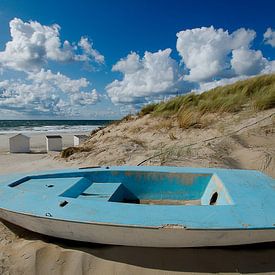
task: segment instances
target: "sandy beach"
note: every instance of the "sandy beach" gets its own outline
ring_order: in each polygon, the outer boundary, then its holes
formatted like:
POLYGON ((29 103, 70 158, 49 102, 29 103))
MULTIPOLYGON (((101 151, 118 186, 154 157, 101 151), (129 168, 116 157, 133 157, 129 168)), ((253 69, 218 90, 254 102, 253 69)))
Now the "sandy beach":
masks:
MULTIPOLYGON (((176 160, 169 155, 164 158, 158 158, 148 161, 147 165, 182 165, 224 167, 233 167, 237 165, 243 168, 252 168, 261 170, 274 177, 274 121, 270 114, 274 113, 274 109, 260 113, 255 117, 245 116, 241 119, 236 117, 229 117, 230 121, 238 119, 238 125, 226 123, 226 119, 222 123, 226 124, 228 129, 217 130, 219 126, 204 131, 202 136, 197 134, 201 129, 196 129, 185 132, 172 127, 165 135, 162 130, 152 129, 152 120, 146 122, 146 118, 122 122, 118 125, 111 125, 95 134, 83 147, 92 146, 90 151, 73 155, 63 160, 57 152, 45 153, 44 134, 32 134, 31 139, 32 154, 9 154, 8 149, 8 135, 0 135, 0 174, 19 172, 26 172, 83 166, 93 164, 109 165, 118 163, 135 165, 159 150, 162 143, 174 147, 180 140, 182 144, 215 136, 225 131, 232 131, 240 128, 244 125, 253 125, 239 132, 233 137, 215 141, 206 147, 202 145, 193 147, 191 152, 184 150, 182 156, 176 160), (135 139, 136 131, 144 127, 143 131, 139 131, 139 139, 135 139), (170 130, 177 140, 169 138, 170 130), (215 154, 210 152, 215 148, 215 154)), ((275 272, 275 243, 236 247, 202 248, 168 249, 125 247, 84 243, 56 239, 36 234, 3 222, 0 226, 0 274, 177 274, 181 273, 194 274, 223 273, 221 274, 260 273, 271 274, 275 272)), ((72 134, 63 133, 64 148, 72 145, 72 134)))
MULTIPOLYGON (((0 134, 0 175, 17 172, 26 172, 46 170, 56 169, 68 167, 77 167, 77 163, 69 163, 61 160, 55 156, 59 156, 59 152, 46 152, 46 148, 45 133, 27 133, 25 134, 31 138, 30 144, 31 148, 31 153, 19 153, 17 154, 9 153, 9 138, 15 134, 0 134)), ((53 134, 57 134, 62 136, 63 149, 73 145, 73 133, 59 133, 50 133, 53 134)), ((84 134, 88 135, 90 132, 81 132, 80 134, 84 134)))

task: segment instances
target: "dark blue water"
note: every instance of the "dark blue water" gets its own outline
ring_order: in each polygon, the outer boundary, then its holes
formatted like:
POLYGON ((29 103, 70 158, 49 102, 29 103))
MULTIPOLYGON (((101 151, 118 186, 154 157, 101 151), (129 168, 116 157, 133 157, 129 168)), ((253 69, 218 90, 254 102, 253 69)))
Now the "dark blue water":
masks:
POLYGON ((0 133, 21 132, 82 132, 91 131, 98 127, 107 125, 113 121, 110 120, 0 120, 0 133))

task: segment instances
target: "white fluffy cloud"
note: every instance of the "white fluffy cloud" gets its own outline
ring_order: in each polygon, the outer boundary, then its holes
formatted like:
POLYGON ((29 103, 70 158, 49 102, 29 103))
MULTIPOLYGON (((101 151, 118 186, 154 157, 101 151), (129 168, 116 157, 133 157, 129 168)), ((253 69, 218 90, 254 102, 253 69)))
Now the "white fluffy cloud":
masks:
POLYGON ((7 67, 15 70, 32 71, 38 71, 49 61, 65 62, 72 61, 79 61, 103 63, 104 62, 104 58, 97 50, 93 49, 92 45, 87 38, 82 37, 79 43, 79 46, 82 50, 82 54, 75 53, 80 49, 75 45, 66 40, 62 44, 60 37, 60 26, 56 24, 51 26, 45 26, 36 21, 24 22, 20 18, 15 18, 9 22, 10 27, 11 41, 7 42, 4 51, 0 52, 0 63, 3 67, 7 67))
POLYGON ((263 56, 261 52, 262 51, 255 51, 250 49, 240 48, 239 49, 233 50, 232 53, 231 65, 236 75, 255 75, 261 72, 266 67, 268 62, 263 56))
POLYGON ((230 34, 229 32, 222 29, 216 29, 212 26, 181 31, 177 35, 177 49, 185 65, 189 72, 185 77, 186 80, 198 82, 207 82, 216 78, 233 77, 240 75, 250 75, 260 73, 266 64, 266 59, 263 57, 261 52, 250 49, 251 44, 256 36, 255 31, 241 28, 230 34))
POLYGON ((113 71, 117 71, 121 72, 125 74, 131 74, 135 73, 141 69, 142 69, 142 60, 140 60, 140 56, 137 53, 133 52, 126 57, 127 58, 122 59, 115 64, 112 69, 113 71))
POLYGON ((41 70, 39 73, 29 73, 27 80, 18 79, 16 80, 8 80, 0 81, 0 105, 1 109, 19 110, 23 113, 30 113, 34 114, 39 113, 45 113, 51 115, 71 115, 74 109, 75 111, 79 105, 91 105, 97 103, 100 98, 98 92, 94 89, 89 92, 88 90, 89 81, 84 78, 73 80, 59 73, 55 74, 50 71, 41 70))
POLYGON ((86 37, 81 37, 81 38, 78 44, 82 49, 84 53, 85 54, 79 55, 75 58, 81 60, 88 62, 90 62, 94 60, 98 63, 103 64, 104 62, 104 56, 100 54, 97 50, 92 47, 92 42, 89 42, 88 38, 86 37))
POLYGON ((87 92, 75 93, 70 96, 71 102, 71 104, 75 104, 83 106, 84 105, 90 105, 94 104, 100 100, 100 97, 96 89, 94 89, 90 92, 87 92))
POLYGON ((271 61, 269 61, 266 66, 262 72, 264 74, 274 73, 275 71, 275 60, 271 61))
POLYGON ((275 30, 274 30, 270 28, 268 28, 264 34, 264 39, 265 43, 271 45, 273 47, 275 47, 275 30))
POLYGON ((76 79, 76 80, 70 78, 64 75, 59 72, 56 74, 52 73, 51 70, 47 70, 41 69, 41 71, 34 73, 32 72, 28 74, 28 79, 33 81, 34 84, 45 85, 49 85, 55 88, 57 88, 64 92, 69 93, 75 93, 79 92, 82 88, 86 88, 89 84, 89 81, 85 78, 76 79))
POLYGON ((143 59, 135 52, 131 53, 125 58, 117 62, 113 67, 113 71, 118 71, 123 73, 123 79, 114 81, 107 86, 106 89, 109 96, 114 103, 139 103, 144 101, 144 98, 161 95, 167 93, 174 93, 178 90, 177 86, 179 77, 178 74, 178 66, 175 60, 170 57, 171 49, 166 49, 153 53, 149 52, 145 52, 143 59))
POLYGON ((246 79, 248 77, 246 76, 239 76, 235 77, 229 78, 224 78, 219 80, 209 81, 211 82, 200 83, 199 87, 198 88, 193 90, 195 92, 201 93, 202 92, 207 91, 219 86, 224 86, 230 84, 231 84, 237 81, 246 79))
POLYGON ((62 115, 71 115, 75 113, 81 113, 82 106, 89 106, 96 103, 100 100, 100 96, 98 92, 90 87, 90 83, 86 78, 72 79, 61 73, 54 73, 50 70, 45 69, 49 61, 60 62, 84 62, 89 65, 95 63, 104 64, 104 56, 94 49, 92 43, 86 38, 82 36, 78 43, 71 43, 66 40, 63 43, 60 38, 60 27, 57 25, 45 26, 36 21, 24 22, 20 19, 16 18, 10 21, 10 28, 11 40, 7 42, 4 50, 0 52, 0 67, 2 74, 2 78, 9 75, 10 71, 23 71, 21 72, 12 72, 16 76, 21 75, 17 78, 9 78, 0 82, 0 109, 5 110, 9 110, 20 111, 20 113, 33 114, 62 115))

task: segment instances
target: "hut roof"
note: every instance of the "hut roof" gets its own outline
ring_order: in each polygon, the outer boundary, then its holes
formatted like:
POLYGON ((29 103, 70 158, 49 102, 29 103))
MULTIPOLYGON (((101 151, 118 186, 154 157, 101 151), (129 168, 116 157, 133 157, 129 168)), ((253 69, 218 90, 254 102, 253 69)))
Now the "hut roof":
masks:
POLYGON ((20 138, 21 137, 26 139, 30 139, 30 137, 20 133, 18 134, 17 134, 9 138, 9 139, 20 138))

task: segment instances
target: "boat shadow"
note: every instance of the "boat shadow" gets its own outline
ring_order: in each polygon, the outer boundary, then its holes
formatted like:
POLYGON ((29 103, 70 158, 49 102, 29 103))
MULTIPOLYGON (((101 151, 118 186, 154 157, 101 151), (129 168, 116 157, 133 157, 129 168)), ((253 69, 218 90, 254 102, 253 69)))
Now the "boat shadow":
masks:
POLYGON ((275 243, 269 243, 268 244, 228 247, 222 247, 218 248, 214 247, 204 248, 153 248, 133 247, 111 246, 105 246, 93 248, 89 248, 89 243, 86 247, 80 246, 75 248, 98 257, 106 260, 128 264, 145 268, 159 270, 183 272, 208 273, 218 273, 222 272, 227 273, 252 273, 275 272, 275 243))
POLYGON ((205 273, 215 273, 219 272, 230 273, 252 273, 275 272, 275 243, 269 243, 253 245, 248 245, 225 247, 191 248, 149 248, 94 244, 67 240, 46 236, 28 231, 10 223, 1 221, 18 236, 27 240, 39 240, 57 245, 65 249, 70 249, 84 252, 100 259, 111 261, 117 263, 121 263, 144 268, 168 271, 173 271, 205 273))

